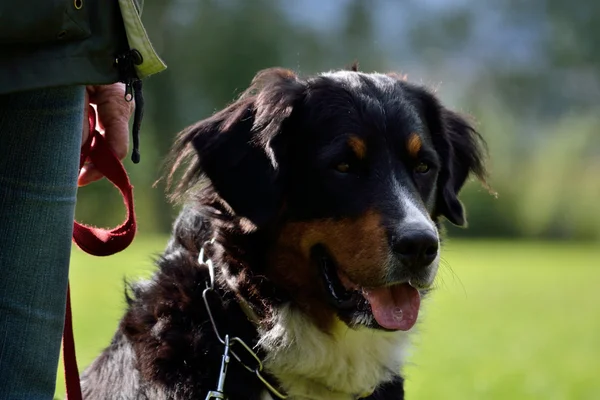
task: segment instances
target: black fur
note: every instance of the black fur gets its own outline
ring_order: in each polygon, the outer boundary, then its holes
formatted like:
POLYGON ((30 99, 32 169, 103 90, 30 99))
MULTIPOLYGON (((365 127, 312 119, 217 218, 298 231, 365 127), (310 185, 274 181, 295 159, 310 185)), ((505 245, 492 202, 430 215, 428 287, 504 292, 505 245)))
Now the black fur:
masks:
MULTIPOLYGON (((174 149, 174 168, 180 167, 185 158, 192 159, 184 176, 179 179, 177 191, 186 195, 187 203, 175 223, 169 246, 157 261, 158 270, 152 280, 131 286, 127 309, 112 343, 82 375, 82 385, 85 399, 204 399, 208 391, 215 389, 223 349, 213 332, 202 296, 208 280, 208 269, 197 261, 200 248, 210 239, 216 236, 216 245, 207 246, 208 256, 217 264, 216 296, 212 296, 212 308, 220 333, 239 337, 251 346, 256 346, 260 333, 240 307, 238 295, 244 299, 261 321, 267 324, 275 308, 295 300, 288 291, 270 279, 267 266, 276 235, 284 222, 358 216, 368 207, 376 207, 387 219, 402 218, 394 208, 392 199, 377 180, 361 185, 352 177, 341 179, 325 171, 331 162, 348 156, 330 143, 346 131, 365 136, 376 155, 370 162, 370 175, 387 176, 390 167, 382 161, 389 145, 402 147, 409 132, 426 130, 431 144, 423 150, 440 166, 436 178, 428 182, 403 178, 406 186, 426 202, 431 197, 433 205, 427 210, 435 222, 442 216, 458 226, 466 223, 463 208, 457 196, 469 174, 484 178, 482 139, 465 119, 441 106, 434 96, 422 88, 397 80, 380 80, 389 86, 383 90, 365 75, 356 73, 357 85, 325 76, 302 80, 287 70, 273 69, 259 73, 246 93, 230 106, 184 131, 174 149), (384 141, 370 137, 376 132, 386 136, 384 141), (422 121, 415 121, 411 110, 416 110, 422 121), (234 289, 227 279, 236 281, 234 289)), ((253 375, 232 359, 224 389, 230 400, 258 399, 266 387, 253 375)), ((382 383, 368 399, 404 399, 403 381, 399 375, 394 381, 382 383)), ((397 173, 407 175, 409 161, 403 161, 397 173)), ((265 372, 265 376, 275 385, 280 384, 265 372)), ((264 359, 263 349, 258 346, 258 356, 264 359)))

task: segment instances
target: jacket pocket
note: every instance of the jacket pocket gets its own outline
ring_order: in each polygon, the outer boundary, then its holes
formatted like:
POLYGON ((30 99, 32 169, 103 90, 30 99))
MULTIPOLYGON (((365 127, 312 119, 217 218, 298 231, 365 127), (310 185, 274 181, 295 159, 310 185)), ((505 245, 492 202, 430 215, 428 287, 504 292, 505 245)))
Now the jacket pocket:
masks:
POLYGON ((41 43, 76 40, 86 38, 91 35, 88 12, 86 8, 86 0, 53 0, 37 1, 32 4, 26 1, 18 0, 1 0, 0 5, 0 44, 41 43))

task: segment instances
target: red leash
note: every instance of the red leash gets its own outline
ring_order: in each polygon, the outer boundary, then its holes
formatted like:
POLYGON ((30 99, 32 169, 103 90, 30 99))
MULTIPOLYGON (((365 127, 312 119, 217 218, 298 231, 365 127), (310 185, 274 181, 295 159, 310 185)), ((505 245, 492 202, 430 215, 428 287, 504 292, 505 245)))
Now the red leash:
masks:
MULTIPOLYGON (((82 147, 80 159, 80 171, 87 160, 91 161, 98 170, 115 186, 121 191, 127 211, 127 218, 123 224, 111 230, 93 227, 74 222, 73 240, 83 251, 96 256, 106 256, 114 254, 123 250, 129 246, 133 240, 137 229, 134 210, 133 191, 127 173, 119 159, 106 142, 104 137, 96 129, 96 111, 92 106, 88 106, 88 115, 90 130, 90 137, 82 147)), ((70 296, 70 283, 67 290, 66 311, 63 338, 63 359, 67 400, 81 400, 82 396, 74 342, 70 296)))

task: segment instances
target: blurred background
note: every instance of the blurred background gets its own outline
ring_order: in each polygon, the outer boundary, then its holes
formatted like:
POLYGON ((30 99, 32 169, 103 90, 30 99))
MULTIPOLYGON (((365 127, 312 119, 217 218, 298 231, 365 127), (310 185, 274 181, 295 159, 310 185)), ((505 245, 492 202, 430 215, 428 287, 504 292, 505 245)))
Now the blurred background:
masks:
MULTIPOLYGON (((279 65, 306 74, 341 68, 358 59, 361 71, 395 71, 407 74, 410 81, 433 87, 448 105, 474 117, 491 150, 491 185, 500 194, 497 200, 477 185, 471 185, 462 195, 470 216, 470 229, 450 231, 456 236, 600 240, 600 76, 600 2, 593 0, 570 2, 559 0, 498 0, 493 2, 469 0, 422 0, 404 1, 362 0, 313 0, 295 1, 259 0, 146 0, 142 19, 157 50, 168 66, 168 70, 145 81, 146 110, 142 128, 142 164, 127 166, 136 189, 140 227, 143 232, 168 232, 173 217, 165 203, 162 187, 151 188, 176 133, 188 125, 206 117, 233 100, 247 86, 257 70, 279 65)), ((106 184, 96 184, 81 190, 78 217, 86 221, 111 225, 122 219, 119 195, 106 184)))
MULTIPOLYGON (((593 0, 495 0, 315 0, 293 1, 263 0, 146 0, 142 18, 155 47, 169 69, 144 81, 146 107, 141 136, 141 165, 125 164, 135 187, 140 239, 123 254, 98 261, 74 249, 72 278, 80 359, 84 366, 107 344, 123 309, 121 277, 151 272, 151 255, 163 249, 176 209, 166 203, 162 183, 152 188, 163 167, 163 160, 178 131, 222 108, 246 88, 257 70, 274 66, 290 68, 302 75, 341 68, 358 59, 361 71, 394 71, 408 75, 408 80, 435 88, 445 105, 473 116, 490 149, 490 185, 499 193, 496 199, 476 182, 468 184, 461 197, 468 211, 469 229, 450 229, 438 290, 427 307, 419 342, 407 374, 409 398, 526 399, 600 399, 600 309, 600 81, 600 2, 593 0), (90 306, 100 314, 89 317, 90 306)), ((90 224, 114 226, 125 217, 119 193, 104 181, 81 189, 76 218, 90 224)))

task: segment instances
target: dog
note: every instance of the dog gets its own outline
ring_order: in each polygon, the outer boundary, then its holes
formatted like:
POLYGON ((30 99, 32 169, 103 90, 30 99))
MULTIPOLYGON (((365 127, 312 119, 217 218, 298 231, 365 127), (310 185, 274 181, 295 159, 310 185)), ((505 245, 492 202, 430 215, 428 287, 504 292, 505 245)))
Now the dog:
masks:
POLYGON ((81 381, 84 399, 205 399, 226 397, 231 400, 300 399, 323 400, 404 399, 402 369, 422 301, 432 289, 440 258, 441 219, 458 226, 466 225, 465 211, 457 195, 470 175, 485 181, 485 141, 466 118, 444 107, 432 92, 395 74, 363 73, 354 67, 301 78, 288 69, 270 68, 257 73, 248 89, 232 104, 184 130, 174 143, 169 177, 174 199, 184 202, 166 249, 157 261, 158 270, 151 279, 131 285, 127 295, 127 308, 112 342, 84 372, 81 381))

